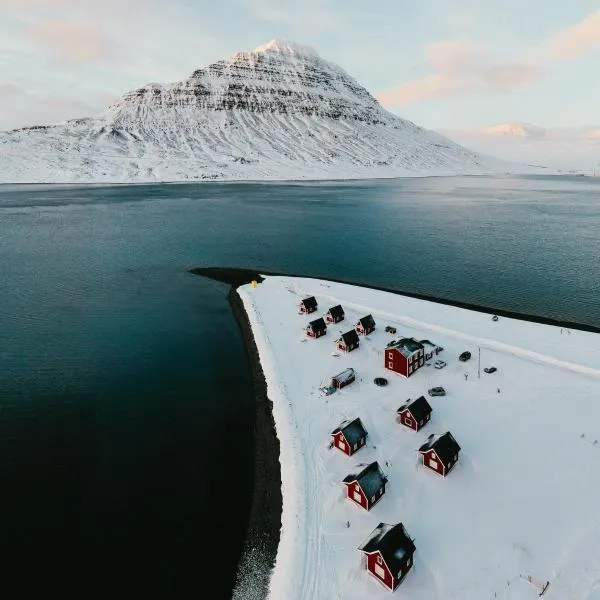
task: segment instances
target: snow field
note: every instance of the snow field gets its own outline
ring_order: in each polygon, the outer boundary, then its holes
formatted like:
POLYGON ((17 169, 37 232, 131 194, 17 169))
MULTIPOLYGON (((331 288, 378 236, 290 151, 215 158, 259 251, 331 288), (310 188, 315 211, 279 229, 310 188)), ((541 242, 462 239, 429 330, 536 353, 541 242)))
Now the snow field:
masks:
POLYGON ((502 318, 494 323, 489 315, 353 286, 309 279, 270 276, 255 289, 245 285, 238 290, 250 318, 266 378, 281 447, 283 507, 281 540, 270 586, 270 600, 389 598, 389 593, 364 568, 357 547, 379 522, 403 522, 416 545, 415 566, 395 594, 418 600, 471 600, 536 598, 536 590, 518 576, 522 575, 552 582, 544 598, 598 600, 600 585, 600 515, 597 506, 600 478, 600 335, 502 318), (408 380, 383 369, 383 350, 387 341, 403 336, 429 339, 445 348, 439 357, 449 364, 441 371, 427 365, 408 380), (357 464, 378 460, 389 479, 385 497, 368 513, 345 498, 341 481, 357 464), (430 434, 451 431, 462 448, 458 464, 445 479, 422 467, 416 450, 430 434), (433 408, 432 421, 417 434, 395 422, 395 411, 405 400, 425 393, 434 385, 445 386, 448 396, 427 398, 433 408), (329 447, 330 433, 343 419, 360 416, 369 433, 366 447, 350 458, 329 447), (370 311, 378 327, 354 352, 334 358, 334 339, 370 311), (329 326, 327 336, 316 340, 304 338, 303 327, 339 302, 346 311, 345 322, 329 326), (317 387, 346 367, 356 368, 359 381, 327 398, 320 395, 317 387), (308 294, 316 296, 320 310, 308 316, 297 315, 297 303, 308 294), (481 347, 481 367, 493 365, 499 368, 495 374, 477 376, 477 349, 481 347), (474 357, 467 363, 459 363, 457 355, 468 348, 474 357), (383 375, 391 382, 384 389, 374 385, 372 379, 383 375), (385 334, 384 325, 397 326, 397 335, 385 334))

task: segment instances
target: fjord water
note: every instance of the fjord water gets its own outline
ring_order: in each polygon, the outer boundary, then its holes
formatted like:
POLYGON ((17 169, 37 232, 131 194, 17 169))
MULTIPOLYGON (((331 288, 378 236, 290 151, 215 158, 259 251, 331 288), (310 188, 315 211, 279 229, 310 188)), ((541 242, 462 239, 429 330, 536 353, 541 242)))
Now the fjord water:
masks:
POLYGON ((106 187, 0 186, 0 539, 4 586, 18 585, 21 592, 59 590, 67 597, 96 595, 225 598, 230 596, 246 522, 252 486, 253 390, 242 339, 227 303, 227 286, 186 273, 190 266, 236 266, 344 279, 594 325, 600 324, 600 179, 558 177, 498 178, 473 177, 281 184, 219 183, 106 187))

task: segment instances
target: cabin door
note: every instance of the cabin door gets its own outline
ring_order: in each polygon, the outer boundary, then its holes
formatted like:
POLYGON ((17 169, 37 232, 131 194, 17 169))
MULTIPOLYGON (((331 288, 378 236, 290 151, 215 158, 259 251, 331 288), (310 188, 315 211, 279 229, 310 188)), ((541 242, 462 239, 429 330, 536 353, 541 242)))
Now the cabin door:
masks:
POLYGON ((345 451, 346 450, 346 446, 344 440, 340 439, 338 441, 338 446, 341 450, 345 451))

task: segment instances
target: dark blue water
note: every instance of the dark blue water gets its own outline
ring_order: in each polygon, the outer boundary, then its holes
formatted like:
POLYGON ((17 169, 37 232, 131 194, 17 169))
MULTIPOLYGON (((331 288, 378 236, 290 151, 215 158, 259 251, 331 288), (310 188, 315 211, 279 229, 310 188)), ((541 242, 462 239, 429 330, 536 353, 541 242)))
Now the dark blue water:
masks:
POLYGON ((97 187, 0 187, 0 539, 3 585, 18 584, 23 593, 59 589, 66 596, 106 593, 131 596, 202 597, 208 579, 221 590, 211 597, 229 597, 246 522, 252 484, 252 388, 243 343, 227 304, 225 286, 187 274, 186 269, 194 265, 243 266, 345 279, 595 325, 600 324, 600 180, 588 178, 430 178, 368 182, 305 184, 218 184, 97 187))

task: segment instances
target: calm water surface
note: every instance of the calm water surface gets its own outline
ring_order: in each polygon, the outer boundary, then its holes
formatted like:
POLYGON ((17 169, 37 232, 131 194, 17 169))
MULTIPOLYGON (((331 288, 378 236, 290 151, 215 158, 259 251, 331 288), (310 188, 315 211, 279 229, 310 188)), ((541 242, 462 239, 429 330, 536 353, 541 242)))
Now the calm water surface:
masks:
POLYGON ((252 388, 244 348, 226 300, 227 287, 185 273, 192 265, 245 266, 352 280, 595 325, 600 325, 600 178, 432 178, 366 182, 290 184, 207 184, 100 187, 0 186, 0 542, 4 585, 18 584, 23 592, 61 590, 66 597, 119 592, 120 596, 210 597, 202 592, 207 576, 221 591, 210 598, 230 597, 252 489, 252 388))

